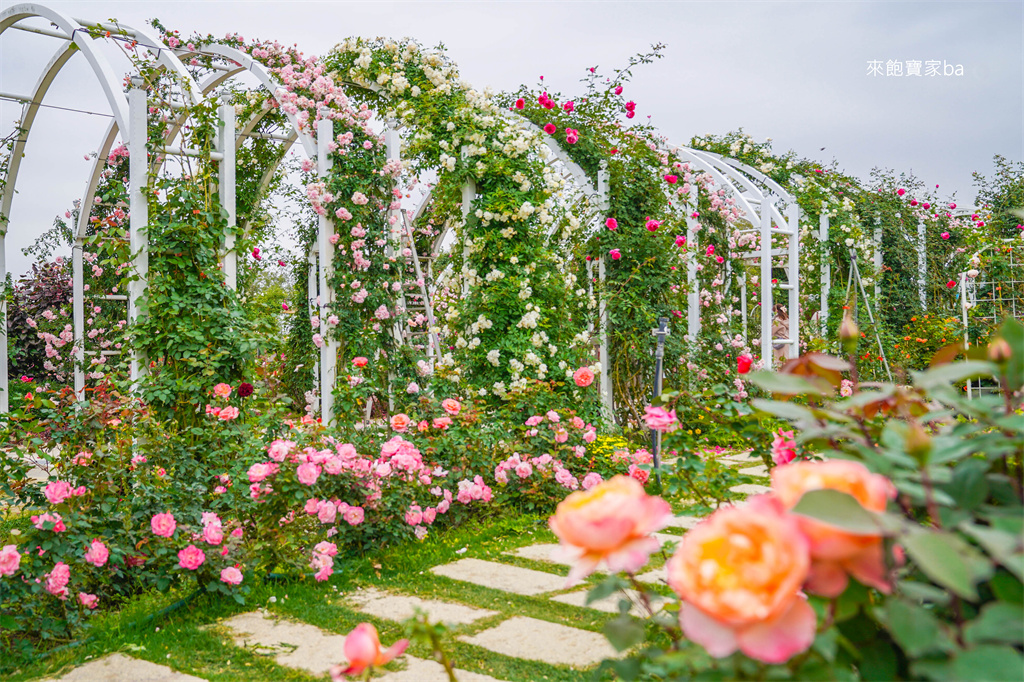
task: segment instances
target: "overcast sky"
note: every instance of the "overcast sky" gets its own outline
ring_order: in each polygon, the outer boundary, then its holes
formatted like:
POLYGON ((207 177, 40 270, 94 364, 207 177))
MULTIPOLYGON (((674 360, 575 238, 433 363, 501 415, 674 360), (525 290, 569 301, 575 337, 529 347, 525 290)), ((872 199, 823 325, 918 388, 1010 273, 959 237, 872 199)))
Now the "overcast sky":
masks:
MULTIPOLYGON (((777 2, 773 1, 717 2, 385 2, 183 2, 119 2, 53 1, 44 4, 79 18, 141 24, 154 17, 185 35, 197 31, 293 42, 308 54, 323 54, 348 35, 414 37, 427 46, 443 42, 465 78, 479 88, 512 89, 543 76, 552 89, 573 95, 587 66, 610 71, 656 42, 666 43, 665 58, 639 70, 627 94, 672 143, 685 143, 693 134, 724 133, 742 127, 759 141, 771 137, 777 151, 794 150, 801 155, 827 163, 836 158, 840 169, 866 179, 874 166, 910 171, 928 183, 957 194, 962 205, 973 201, 972 170, 991 174, 993 154, 1024 160, 1024 2, 777 2), (908 61, 939 61, 939 76, 886 76, 889 60, 908 70, 908 61), (870 75, 869 61, 881 61, 881 75, 870 75), (963 75, 943 75, 959 66, 963 75)), ((40 114, 28 145, 7 240, 8 269, 19 276, 32 265, 20 252, 83 192, 89 166, 82 155, 96 149, 109 118, 47 109, 40 114)), ((26 94, 57 47, 57 40, 10 30, 0 36, 0 92, 26 94)), ((51 88, 46 104, 103 112, 106 106, 82 57, 76 56, 51 88)), ((0 134, 7 135, 20 113, 20 105, 0 101, 0 134)), ((0 0, 0 10, 16 3, 0 0)))

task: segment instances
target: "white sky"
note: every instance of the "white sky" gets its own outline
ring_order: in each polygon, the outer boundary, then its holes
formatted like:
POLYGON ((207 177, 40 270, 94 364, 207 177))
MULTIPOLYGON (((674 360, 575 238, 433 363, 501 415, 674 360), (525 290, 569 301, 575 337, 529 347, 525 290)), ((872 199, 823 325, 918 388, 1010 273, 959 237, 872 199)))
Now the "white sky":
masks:
MULTIPOLYGON (((655 42, 666 42, 665 59, 639 69, 626 94, 637 102, 638 117, 648 117, 674 143, 685 143, 693 134, 724 133, 742 127, 757 139, 772 138, 777 152, 793 149, 800 155, 826 162, 837 159, 840 169, 866 179, 874 166, 912 172, 941 191, 956 191, 961 205, 973 202, 972 170, 990 174, 993 153, 1021 161, 1024 151, 1024 2, 778 2, 772 1, 718 2, 385 2, 185 2, 119 2, 53 1, 45 4, 76 17, 100 20, 112 18, 137 26, 154 17, 185 35, 195 31, 220 35, 230 32, 297 45, 308 54, 323 54, 348 35, 414 37, 427 46, 443 42, 465 78, 479 88, 512 89, 543 76, 552 89, 574 95, 586 67, 597 66, 609 72, 655 42), (868 60, 938 60, 963 66, 963 76, 888 77, 868 75, 868 60)), ((7 244, 8 269, 18 276, 32 265, 20 252, 82 193, 89 165, 82 156, 98 147, 107 118, 43 109, 32 132, 12 212, 7 244)), ((0 92, 26 94, 57 46, 56 40, 9 30, 0 37, 0 92)), ((51 88, 47 104, 104 112, 106 106, 82 57, 76 56, 51 88)), ((0 101, 0 134, 6 135, 19 115, 20 105, 0 101)), ((0 10, 16 3, 0 0, 0 10)))

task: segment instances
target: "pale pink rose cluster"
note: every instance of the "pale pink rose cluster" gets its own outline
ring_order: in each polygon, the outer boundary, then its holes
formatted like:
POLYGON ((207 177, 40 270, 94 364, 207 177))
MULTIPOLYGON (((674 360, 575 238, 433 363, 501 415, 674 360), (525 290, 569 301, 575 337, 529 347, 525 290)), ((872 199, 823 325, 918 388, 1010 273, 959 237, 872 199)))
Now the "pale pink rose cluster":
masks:
POLYGON ((85 486, 73 487, 67 481, 50 481, 44 488, 44 495, 50 503, 55 505, 63 502, 70 497, 83 495, 87 492, 85 486))
POLYGON ((339 517, 351 526, 357 526, 365 520, 365 510, 359 506, 350 505, 336 498, 331 500, 319 500, 311 497, 304 505, 304 510, 307 514, 316 516, 322 524, 334 524, 339 517))
POLYGON ((316 571, 314 578, 318 581, 326 581, 333 573, 333 567, 334 561, 333 557, 337 555, 338 550, 336 544, 326 541, 322 541, 315 546, 310 566, 316 571))
POLYGON ((771 451, 771 456, 773 461, 777 466, 787 464, 793 461, 797 457, 796 448, 796 444, 794 438, 794 431, 784 431, 780 428, 773 441, 771 451))
POLYGON ((490 502, 492 498, 492 489, 486 485, 482 477, 478 475, 471 480, 465 479, 458 482, 458 491, 455 498, 462 504, 468 504, 472 501, 477 501, 490 502))
POLYGON ((656 431, 667 432, 678 428, 678 422, 675 410, 668 411, 658 405, 657 407, 649 405, 645 407, 645 414, 644 418, 648 428, 656 431))
POLYGON ((33 524, 37 529, 42 530, 46 529, 46 524, 52 524, 52 531, 57 533, 65 531, 67 529, 60 514, 48 512, 40 515, 34 515, 30 517, 33 524))

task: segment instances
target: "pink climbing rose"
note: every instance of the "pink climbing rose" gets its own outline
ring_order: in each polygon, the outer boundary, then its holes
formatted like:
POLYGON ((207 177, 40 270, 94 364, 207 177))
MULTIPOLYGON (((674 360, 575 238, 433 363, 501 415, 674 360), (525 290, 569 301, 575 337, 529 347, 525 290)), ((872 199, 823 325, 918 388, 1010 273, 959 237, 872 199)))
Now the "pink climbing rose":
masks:
POLYGON ((191 544, 178 552, 179 561, 178 565, 183 568, 189 570, 196 570, 205 562, 206 556, 204 552, 194 545, 191 544))
POLYGON ((84 555, 85 562, 92 564, 97 567, 102 567, 107 561, 109 557, 109 550, 99 539, 93 539, 84 555))
POLYGON ((230 566, 223 569, 220 574, 220 580, 229 585, 237 585, 241 583, 243 579, 243 574, 236 566, 230 566))
POLYGON ((174 517, 171 513, 161 513, 153 516, 151 520, 151 529, 154 534, 163 537, 170 537, 174 534, 176 527, 176 521, 174 517))

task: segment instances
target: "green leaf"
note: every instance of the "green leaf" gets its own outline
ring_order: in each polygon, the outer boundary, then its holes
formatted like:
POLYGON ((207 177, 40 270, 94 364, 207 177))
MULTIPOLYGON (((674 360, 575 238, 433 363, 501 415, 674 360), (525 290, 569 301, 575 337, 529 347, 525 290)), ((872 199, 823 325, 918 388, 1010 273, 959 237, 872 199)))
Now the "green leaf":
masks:
POLYGON ((1014 603, 1024 607, 1024 585, 1021 581, 1005 571, 999 571, 989 583, 994 593, 999 600, 1014 603))
POLYGON ((602 600, 607 598, 616 592, 624 588, 628 585, 623 579, 616 575, 612 575, 607 578, 597 585, 589 590, 587 594, 585 603, 588 605, 594 602, 602 600))
POLYGON ((984 642, 989 642, 1016 645, 1024 644, 1024 609, 1018 604, 1003 602, 994 602, 986 605, 978 618, 966 625, 964 632, 964 641, 968 644, 974 644, 984 642))
POLYGON ((963 652, 952 661, 953 679, 964 682, 987 682, 1020 680, 1024 675, 1024 656, 1014 649, 1007 646, 983 645, 963 652))
POLYGON ((1012 354, 1006 366, 1006 373, 1008 386, 1011 391, 1019 390, 1024 384, 1024 327, 1019 320, 1008 317, 1000 332, 1000 336, 1005 339, 1012 349, 1012 354))
POLYGON ((968 361, 938 366, 922 372, 912 372, 914 385, 920 388, 929 389, 957 383, 966 379, 984 376, 993 376, 997 371, 997 367, 992 363, 985 361, 973 361, 968 361))
POLYGON ((961 509, 973 510, 983 503, 988 495, 989 489, 986 477, 989 465, 986 461, 977 459, 968 459, 960 462, 954 469, 951 483, 943 487, 961 509))
POLYGON ((893 637, 910 657, 916 657, 939 647, 946 639, 941 632, 939 622, 932 612, 922 607, 897 598, 890 598, 887 602, 882 617, 893 637))
POLYGON ((978 581, 991 577, 994 569, 990 562, 974 548, 957 535, 946 532, 927 530, 922 529, 907 535, 904 539, 904 545, 909 555, 928 577, 962 597, 971 601, 977 601, 978 597, 975 585, 978 581))
POLYGON ((848 494, 837 490, 822 489, 805 492, 792 511, 793 513, 815 519, 857 535, 879 535, 883 533, 883 527, 877 515, 863 508, 857 500, 848 494))
POLYGON ((748 380, 761 388, 768 391, 785 395, 829 395, 821 387, 798 375, 758 371, 748 375, 748 380))
POLYGON ((1018 537, 1011 533, 998 529, 969 524, 961 524, 960 528, 980 544, 996 560, 1020 580, 1024 582, 1024 545, 1018 537))
POLYGON ((754 399, 751 404, 759 410, 778 417, 789 420, 802 421, 814 421, 814 415, 809 409, 795 403, 760 399, 754 399))
POLYGON ((643 624, 624 614, 606 623, 602 630, 614 648, 618 651, 623 651, 643 640, 644 636, 644 629, 643 624))

